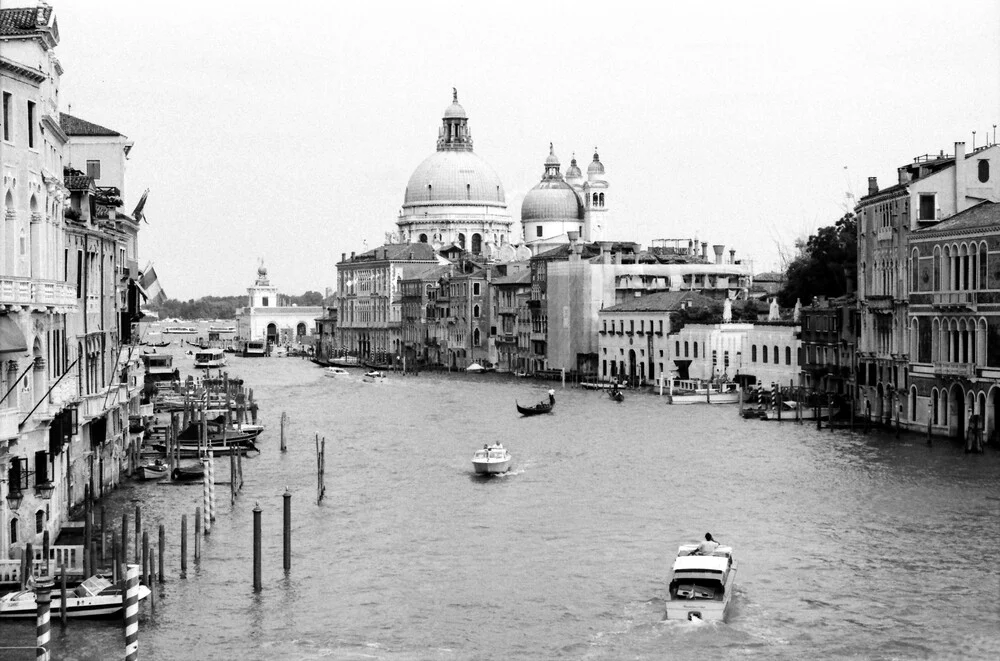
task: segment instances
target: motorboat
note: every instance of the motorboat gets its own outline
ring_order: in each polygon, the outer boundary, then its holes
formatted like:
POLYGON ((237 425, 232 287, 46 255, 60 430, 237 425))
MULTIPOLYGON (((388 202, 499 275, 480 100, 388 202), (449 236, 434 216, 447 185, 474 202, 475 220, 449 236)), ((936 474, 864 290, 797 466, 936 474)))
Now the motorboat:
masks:
POLYGON ((267 346, 265 341, 261 340, 247 340, 243 347, 242 355, 245 357, 263 357, 267 356, 267 346))
POLYGON ((500 474, 508 471, 510 466, 511 456, 508 450, 499 443, 495 443, 491 445, 484 445, 482 449, 476 451, 472 461, 474 469, 476 474, 500 474))
POLYGON ((523 407, 515 400, 515 404, 518 412, 524 416, 531 416, 548 413, 551 413, 555 403, 554 390, 549 389, 548 393, 549 397, 548 401, 543 401, 529 407, 523 407))
POLYGON ((274 346, 271 351, 271 355, 275 357, 284 357, 288 356, 289 352, 287 347, 283 346, 274 346))
POLYGON ((705 381, 698 379, 673 379, 669 380, 668 404, 693 404, 697 403, 720 404, 730 404, 739 402, 740 394, 740 389, 738 384, 734 382, 728 382, 705 381))
POLYGON ((735 586, 737 564, 732 555, 731 547, 719 545, 711 555, 696 555, 698 544, 681 544, 668 577, 668 594, 666 600, 666 619, 683 620, 723 621, 728 615, 735 586))
POLYGON ((152 464, 144 464, 139 466, 135 472, 139 480, 157 480, 167 476, 168 472, 168 466, 158 459, 152 464))
POLYGON ((327 366, 324 371, 324 376, 332 378, 339 378, 348 377, 351 375, 349 371, 341 367, 335 366, 327 366))
POLYGON ((481 373, 485 371, 485 368, 481 365, 479 363, 473 362, 465 368, 465 371, 471 373, 481 373))
POLYGON ((759 411, 759 419, 770 420, 796 421, 803 420, 829 419, 831 415, 836 415, 840 410, 836 407, 832 408, 828 406, 816 407, 808 405, 810 404, 787 400, 782 402, 782 408, 780 413, 773 407, 764 408, 759 411))
POLYGON ((363 381, 370 383, 384 383, 387 378, 385 373, 377 370, 373 370, 368 372, 363 375, 363 381))
POLYGON ((613 389, 608 392, 610 398, 617 402, 624 402, 624 395, 621 390, 613 389))
POLYGON ((179 371, 173 367, 173 355, 162 353, 145 353, 141 357, 145 367, 145 381, 148 383, 168 383, 175 380, 180 380, 179 371))
MULTIPOLYGON (((114 615, 121 612, 124 606, 124 600, 121 585, 116 585, 103 576, 94 575, 66 594, 66 617, 102 617, 114 615)), ((36 594, 33 588, 10 593, 0 598, 0 618, 35 618, 37 614, 36 594)), ((59 590, 53 589, 51 593, 50 611, 54 616, 59 613, 62 607, 62 598, 59 590)), ((150 588, 139 584, 137 595, 140 602, 150 595, 150 588)))
POLYGON ((194 353, 194 365, 196 369, 205 369, 220 368, 226 366, 226 358, 223 349, 219 348, 205 348, 194 353))
POLYGON ((196 327, 190 326, 172 326, 168 327, 165 327, 162 332, 169 334, 195 334, 199 331, 196 327))

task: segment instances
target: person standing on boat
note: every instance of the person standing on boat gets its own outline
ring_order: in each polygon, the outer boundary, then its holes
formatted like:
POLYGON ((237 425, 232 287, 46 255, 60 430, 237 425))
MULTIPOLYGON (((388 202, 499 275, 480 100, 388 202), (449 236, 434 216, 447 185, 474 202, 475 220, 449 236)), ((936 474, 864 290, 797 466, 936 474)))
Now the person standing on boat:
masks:
POLYGON ((719 544, 715 541, 710 533, 705 533, 705 540, 700 543, 694 553, 697 555, 710 555, 718 548, 719 544))
POLYGON ((549 390, 548 389, 549 400, 549 404, 553 406, 555 401, 554 394, 555 391, 552 389, 549 390))

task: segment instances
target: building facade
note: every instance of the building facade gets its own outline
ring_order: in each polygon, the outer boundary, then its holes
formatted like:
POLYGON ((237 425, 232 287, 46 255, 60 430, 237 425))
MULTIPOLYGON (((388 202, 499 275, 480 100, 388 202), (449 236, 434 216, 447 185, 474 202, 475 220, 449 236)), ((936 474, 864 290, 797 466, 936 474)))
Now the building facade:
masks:
POLYGON ((258 268, 256 281, 248 290, 248 305, 237 314, 237 336, 244 340, 264 340, 271 346, 312 345, 314 341, 315 321, 324 311, 322 306, 280 305, 278 288, 270 283, 266 267, 262 263, 258 268))

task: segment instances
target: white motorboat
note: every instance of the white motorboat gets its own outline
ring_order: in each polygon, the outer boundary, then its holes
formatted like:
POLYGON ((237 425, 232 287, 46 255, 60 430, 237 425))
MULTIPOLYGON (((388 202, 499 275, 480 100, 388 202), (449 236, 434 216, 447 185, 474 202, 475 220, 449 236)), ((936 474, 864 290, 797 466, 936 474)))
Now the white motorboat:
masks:
MULTIPOLYGON (((66 617, 100 617, 113 615, 120 612, 124 606, 121 586, 113 584, 103 576, 94 575, 66 594, 66 617)), ((37 610, 35 590, 23 590, 0 597, 0 619, 13 618, 35 618, 37 610)), ((59 589, 52 589, 50 611, 56 618, 62 606, 61 595, 59 589)), ((138 600, 141 601, 149 596, 150 590, 144 585, 138 585, 138 600)))
POLYGON ((766 420, 781 420, 785 421, 814 420, 818 418, 822 420, 830 419, 831 414, 836 415, 840 410, 836 407, 831 408, 827 406, 816 408, 804 403, 793 401, 783 401, 780 416, 777 411, 773 406, 761 410, 759 414, 760 418, 766 420))
POLYGON ((739 385, 734 382, 711 382, 694 379, 673 379, 669 380, 668 404, 693 404, 698 403, 721 404, 739 403, 740 391, 739 385))
POLYGON ((368 372, 363 375, 363 381, 370 383, 384 383, 387 378, 384 372, 375 370, 368 372))
POLYGON ((342 367, 332 366, 327 366, 324 371, 324 376, 332 378, 341 378, 350 376, 350 372, 342 367))
POLYGON ((266 342, 259 340, 249 340, 243 345, 242 354, 245 357, 263 357, 267 356, 267 347, 266 342))
POLYGON ((222 348, 208 348, 195 352, 194 357, 194 366, 198 369, 203 369, 220 368, 226 365, 226 357, 222 348))
POLYGON ((734 591, 737 566, 731 547, 719 545, 711 555, 695 555, 698 544, 685 544, 680 546, 669 575, 666 603, 666 619, 721 621, 727 617, 734 591))
POLYGON ((485 371, 485 368, 478 363, 474 362, 465 368, 465 371, 471 373, 481 373, 485 371))
POLYGON ((163 329, 162 333, 175 334, 194 334, 198 332, 198 328, 191 326, 171 326, 163 329))
POLYGON ((477 474, 500 474, 508 471, 510 466, 511 456, 508 450, 499 443, 491 445, 486 445, 481 449, 476 451, 472 461, 474 469, 477 474))

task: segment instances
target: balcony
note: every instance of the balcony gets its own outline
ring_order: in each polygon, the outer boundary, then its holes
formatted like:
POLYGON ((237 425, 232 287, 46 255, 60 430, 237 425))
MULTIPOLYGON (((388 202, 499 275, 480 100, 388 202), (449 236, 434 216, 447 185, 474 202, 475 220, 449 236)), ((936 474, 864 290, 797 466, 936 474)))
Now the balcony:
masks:
POLYGON ((876 232, 876 239, 879 241, 889 241, 893 238, 894 228, 890 226, 891 227, 885 227, 879 228, 876 232))
POLYGON ((954 291, 952 292, 941 292, 932 294, 932 305, 936 307, 945 308, 969 308, 974 309, 977 303, 976 292, 968 291, 954 291))
POLYGON ((0 304, 11 305, 9 304, 35 305, 49 307, 76 307, 76 291, 74 286, 65 282, 6 276, 2 276, 0 280, 0 304))
POLYGON ((19 410, 14 408, 5 408, 0 410, 0 441, 5 441, 17 437, 19 429, 19 410))
POLYGON ((944 376, 968 378, 973 378, 975 375, 975 365, 970 363, 933 362, 934 374, 938 376, 944 376))

